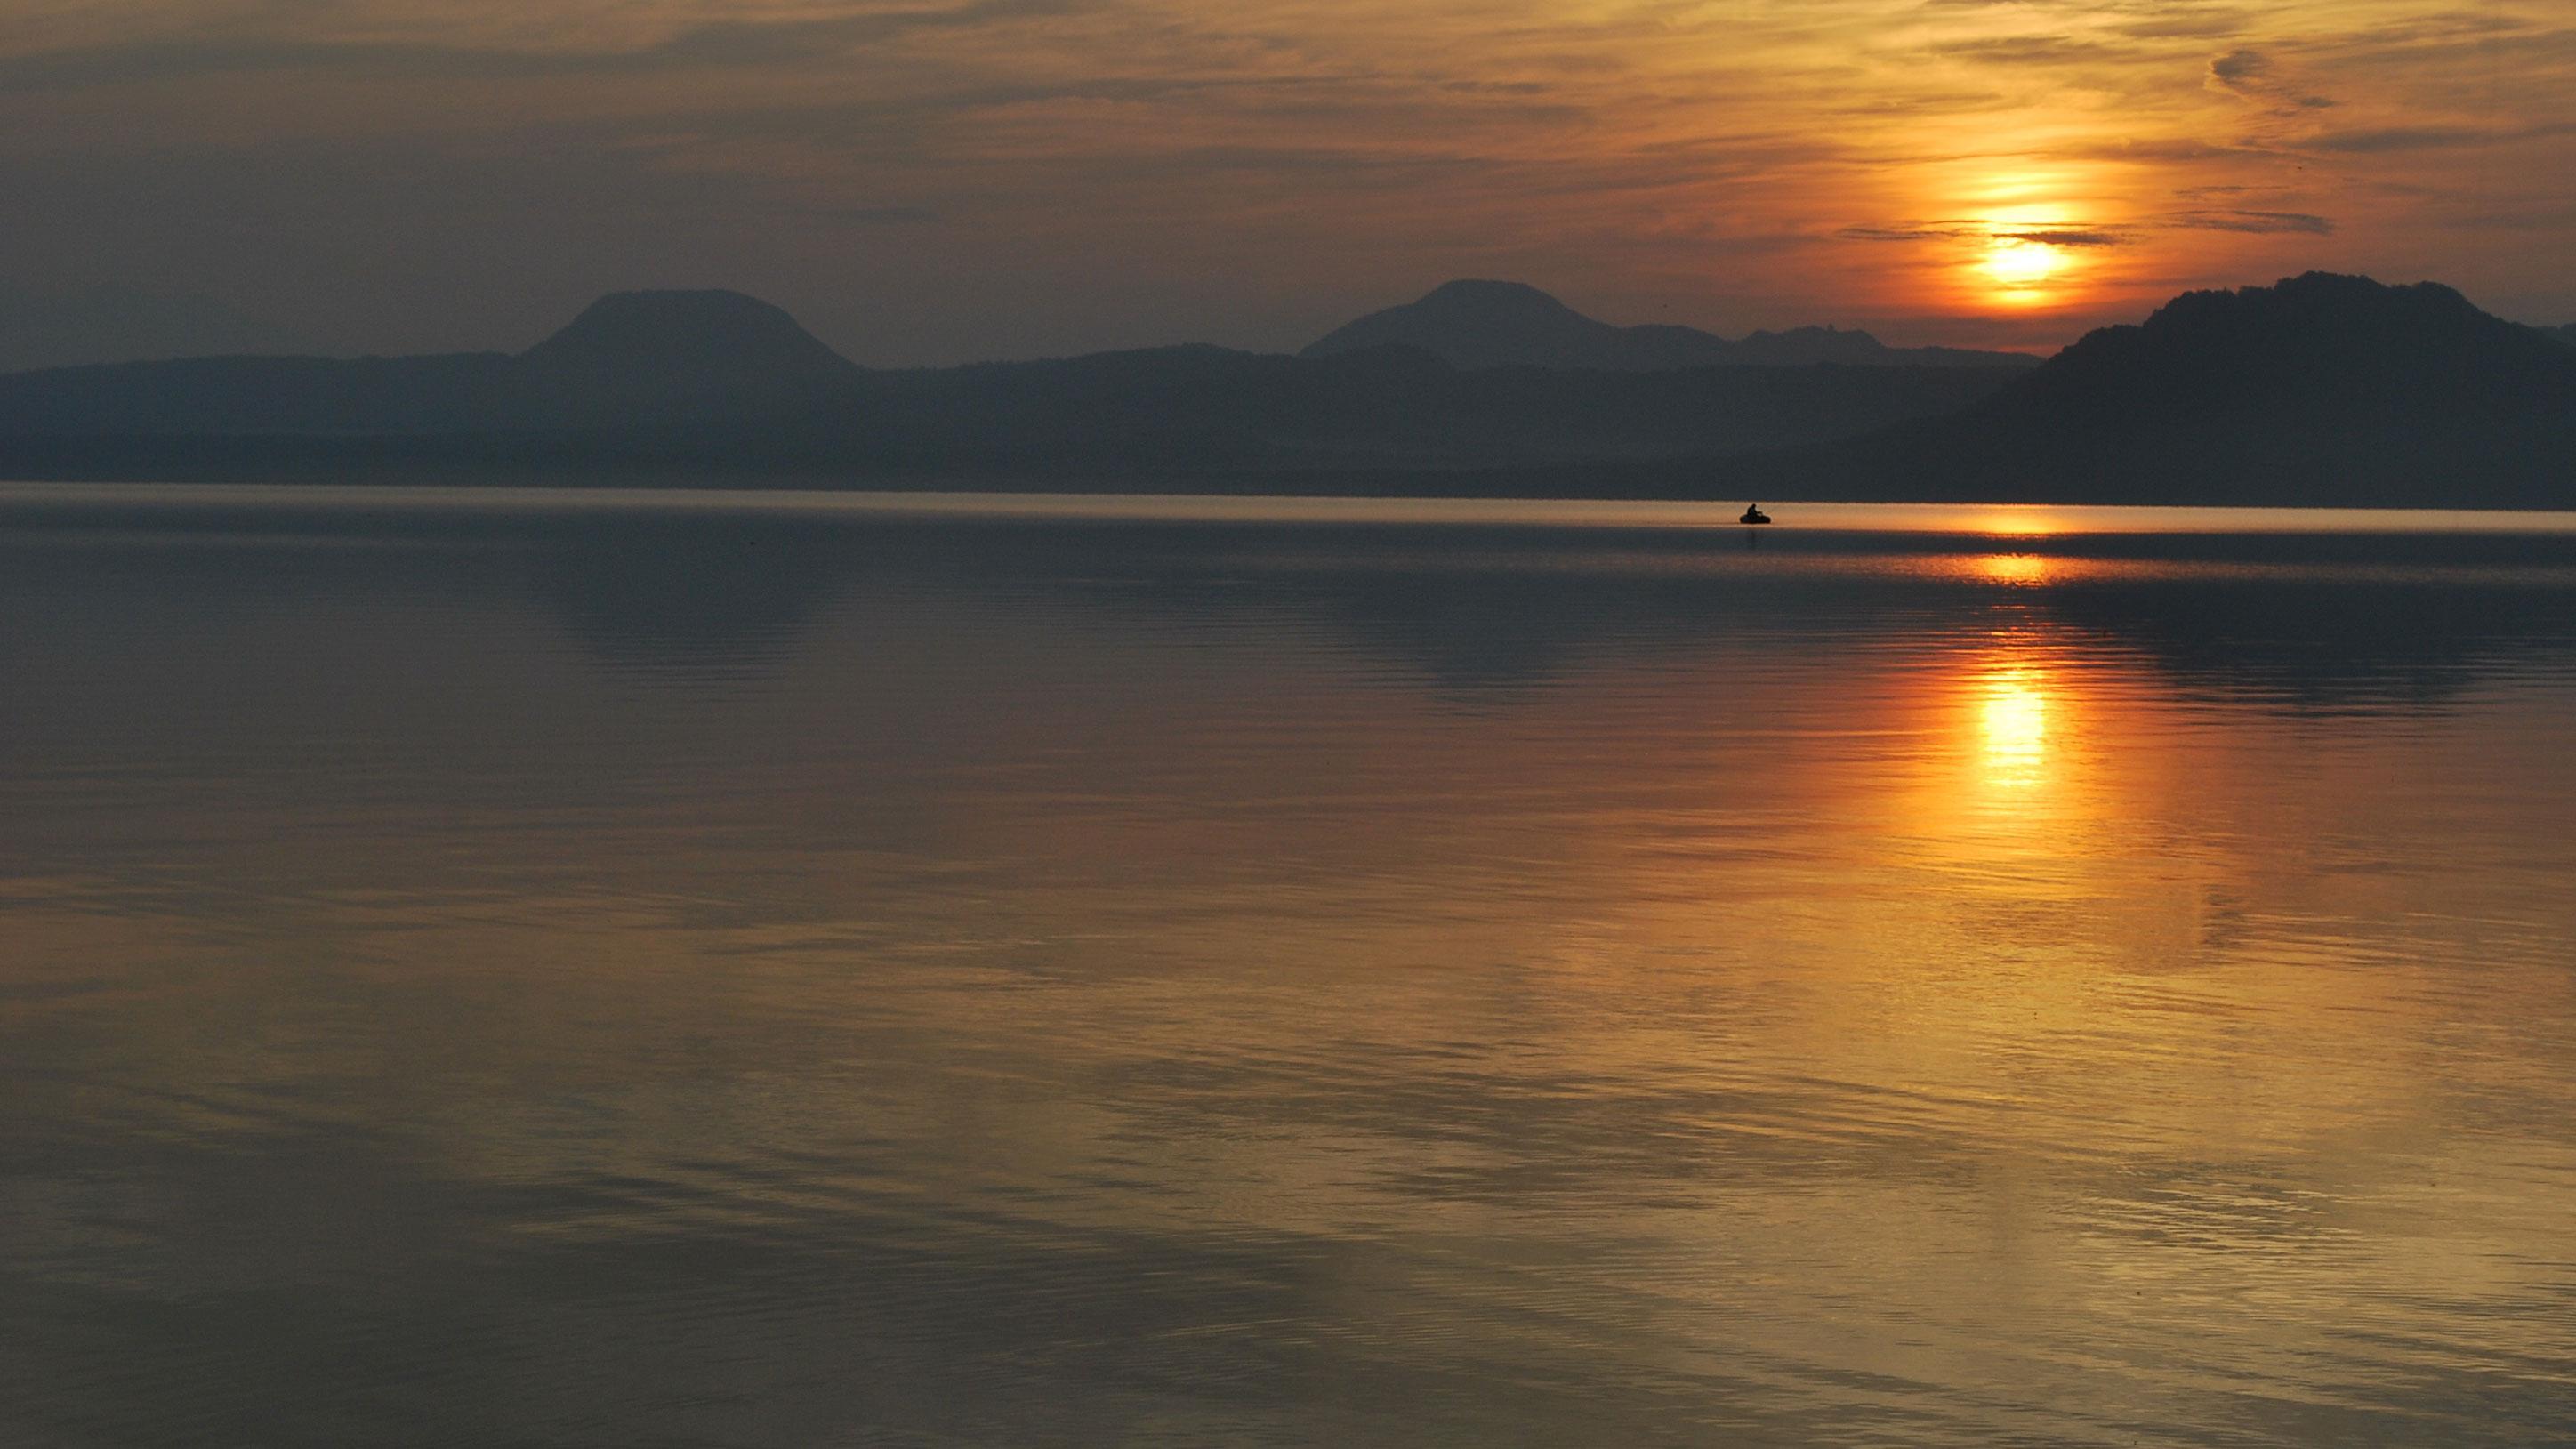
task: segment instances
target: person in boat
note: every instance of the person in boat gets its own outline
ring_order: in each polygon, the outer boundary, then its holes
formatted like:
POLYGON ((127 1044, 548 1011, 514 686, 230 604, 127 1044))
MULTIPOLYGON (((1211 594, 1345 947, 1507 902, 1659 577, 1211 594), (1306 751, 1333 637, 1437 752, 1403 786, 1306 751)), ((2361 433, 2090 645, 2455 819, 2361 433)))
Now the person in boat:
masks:
POLYGON ((1740 523, 1749 525, 1756 524, 1765 524, 1771 521, 1770 517, 1760 509, 1759 504, 1751 504, 1739 518, 1740 523))

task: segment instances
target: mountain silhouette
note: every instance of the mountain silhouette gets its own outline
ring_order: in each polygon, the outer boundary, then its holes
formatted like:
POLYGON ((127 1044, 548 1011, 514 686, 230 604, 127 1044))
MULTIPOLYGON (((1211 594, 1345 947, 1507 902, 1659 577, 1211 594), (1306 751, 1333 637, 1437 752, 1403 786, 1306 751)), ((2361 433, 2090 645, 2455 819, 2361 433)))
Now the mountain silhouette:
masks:
POLYGON ((0 375, 0 476, 19 478, 348 478, 556 481, 688 480, 887 486, 1617 497, 1727 496, 2522 507, 2576 507, 2576 351, 2559 336, 2489 316, 2446 287, 2311 273, 2268 286, 2180 295, 2139 325, 2100 329, 2036 367, 1732 363, 1646 370, 1491 362, 1539 334, 1565 351, 1689 331, 1610 328, 1509 283, 1442 289, 1466 317, 1507 320, 1474 367, 1418 345, 1385 343, 1293 357, 1189 346, 941 369, 871 370, 848 363, 770 305, 733 293, 627 293, 605 298, 529 352, 354 359, 232 357, 0 375))
POLYGON ((2100 328, 1957 416, 1906 423, 1852 446, 1791 464, 1884 497, 1897 487, 1913 496, 2078 501, 2566 507, 2576 503, 2576 349, 2477 309, 2455 290, 2430 282, 2394 287, 2363 277, 2312 272, 2263 287, 2183 293, 2138 325, 2100 328))
POLYGON ((802 328, 786 311, 733 290, 618 292, 601 297, 566 326, 515 359, 522 385, 549 396, 558 405, 589 409, 675 405, 709 411, 776 411, 817 402, 856 379, 861 370, 802 328))
POLYGON ((527 353, 354 359, 236 357, 62 369, 0 377, 0 465, 20 476, 254 476, 277 469, 424 468, 445 474, 623 474, 642 468, 847 480, 899 476, 914 485, 973 479, 1076 486, 1123 477, 1195 474, 1299 475, 1337 479, 1358 471, 1490 469, 1707 456, 1849 438, 1893 422, 1954 411, 2003 381, 2001 370, 1904 367, 1706 367, 1637 374, 1504 368, 1464 371, 1420 348, 1380 346, 1311 360, 1198 345, 941 369, 869 370, 847 362, 770 304, 728 291, 608 295, 527 353))
POLYGON ((2535 329, 2551 339, 2572 348, 2576 348, 2576 322, 2555 327, 2539 327, 2535 329))
POLYGON ((730 291, 619 292, 599 299, 560 330, 523 354, 479 353, 356 359, 244 356, 98 365, 0 376, 0 433, 353 436, 545 431, 734 416, 771 416, 821 407, 862 373, 773 305, 730 291))
POLYGON ((1653 371, 1713 365, 1985 366, 2028 367, 2037 361, 2023 354, 1940 348, 1898 349, 1886 347, 1866 332, 1807 326, 1784 332, 1759 331, 1735 342, 1692 327, 1661 324, 1621 327, 1588 317, 1534 286, 1509 281, 1461 280, 1445 283, 1415 302, 1367 314, 1312 343, 1299 354, 1311 359, 1388 345, 1418 347, 1461 369, 1520 366, 1619 371, 1653 371))

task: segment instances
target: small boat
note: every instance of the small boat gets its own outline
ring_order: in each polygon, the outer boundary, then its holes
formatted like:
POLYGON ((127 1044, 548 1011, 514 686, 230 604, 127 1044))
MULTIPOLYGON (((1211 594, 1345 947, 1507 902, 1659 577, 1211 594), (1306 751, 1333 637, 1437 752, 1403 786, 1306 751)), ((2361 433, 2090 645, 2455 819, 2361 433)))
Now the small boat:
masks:
POLYGON ((1760 509, 1758 505, 1749 505, 1739 519, 1739 523, 1746 525, 1764 525, 1772 522, 1771 517, 1760 509))

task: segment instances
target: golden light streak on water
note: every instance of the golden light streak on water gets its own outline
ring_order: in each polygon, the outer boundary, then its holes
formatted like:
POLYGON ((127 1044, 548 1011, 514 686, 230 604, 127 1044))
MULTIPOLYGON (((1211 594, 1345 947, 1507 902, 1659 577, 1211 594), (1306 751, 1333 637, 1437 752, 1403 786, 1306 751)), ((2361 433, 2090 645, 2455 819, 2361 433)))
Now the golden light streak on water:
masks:
POLYGON ((2046 782, 2051 708, 2048 692, 2036 671, 2020 666, 2009 666, 1982 681, 1979 717, 1987 782, 2003 788, 2019 790, 2033 789, 2046 782))

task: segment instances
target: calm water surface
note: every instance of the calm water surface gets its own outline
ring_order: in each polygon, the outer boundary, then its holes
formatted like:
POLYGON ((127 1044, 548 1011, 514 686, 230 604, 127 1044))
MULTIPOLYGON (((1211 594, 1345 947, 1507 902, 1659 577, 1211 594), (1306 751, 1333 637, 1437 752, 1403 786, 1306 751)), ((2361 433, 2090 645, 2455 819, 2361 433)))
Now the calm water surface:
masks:
POLYGON ((2569 519, 1777 508, 1759 545, 1688 506, 1376 505, 27 488, 0 490, 0 1432, 7 1446, 1606 1445, 2542 1445, 2576 1440, 2576 528, 2569 519))

